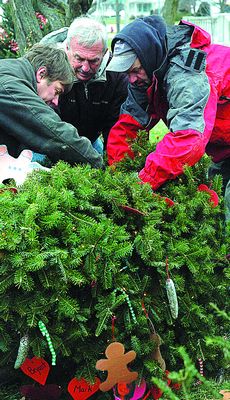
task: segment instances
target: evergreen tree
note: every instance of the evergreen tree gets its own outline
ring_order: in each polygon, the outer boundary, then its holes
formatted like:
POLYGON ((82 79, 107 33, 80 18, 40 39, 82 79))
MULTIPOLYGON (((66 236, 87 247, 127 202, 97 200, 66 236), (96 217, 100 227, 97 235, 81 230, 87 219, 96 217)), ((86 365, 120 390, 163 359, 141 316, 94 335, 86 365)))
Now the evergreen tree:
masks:
MULTIPOLYGON (((227 321, 221 313, 213 313, 213 304, 225 312, 229 273, 227 256, 229 245, 229 227, 225 227, 220 177, 214 178, 211 188, 219 194, 219 205, 215 208, 208 193, 197 189, 200 184, 210 185, 205 174, 210 160, 205 156, 195 167, 187 167, 183 176, 167 184, 155 194, 148 184, 141 184, 134 170, 139 170, 148 151, 148 141, 142 134, 132 148, 138 156, 134 160, 126 159, 114 172, 110 167, 103 171, 84 166, 72 167, 61 161, 48 172, 41 171, 34 172, 18 190, 17 195, 5 189, 0 195, 1 218, 0 225, 0 350, 1 354, 0 365, 14 367, 21 339, 28 337, 29 342, 28 357, 43 356, 51 365, 51 356, 47 342, 39 330, 38 324, 41 320, 48 329, 57 357, 56 372, 66 385, 75 375, 92 382, 97 374, 104 381, 105 375, 95 369, 96 361, 103 357, 106 347, 114 338, 125 345, 125 350, 136 350, 137 356, 131 367, 151 385, 152 377, 162 377, 162 369, 152 355, 158 345, 153 334, 157 332, 162 339, 161 352, 168 370, 177 370, 182 366, 177 348, 183 345, 194 363, 203 354, 205 358, 206 374, 212 375, 227 363, 221 349, 214 349, 206 344, 206 337, 224 336, 227 331, 227 321), (175 298, 167 297, 166 282, 170 278, 174 283, 177 294, 179 310, 177 319, 175 313, 175 298)), ((98 397, 106 399, 106 395, 98 393, 98 397)))

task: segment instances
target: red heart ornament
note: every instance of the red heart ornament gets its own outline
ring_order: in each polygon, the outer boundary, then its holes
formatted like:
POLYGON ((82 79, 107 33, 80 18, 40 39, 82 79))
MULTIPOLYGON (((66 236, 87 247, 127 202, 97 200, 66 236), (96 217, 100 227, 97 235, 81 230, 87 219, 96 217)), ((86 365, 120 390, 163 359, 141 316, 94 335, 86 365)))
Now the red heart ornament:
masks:
POLYGON ((96 378, 95 383, 91 384, 84 379, 78 380, 74 378, 69 382, 68 387, 68 391, 73 398, 75 400, 84 400, 90 397, 96 392, 99 390, 100 380, 99 378, 96 378))
POLYGON ((44 359, 36 357, 34 357, 31 359, 26 358, 25 362, 21 365, 21 369, 24 373, 25 374, 30 377, 37 382, 38 382, 43 385, 45 385, 50 369, 49 365, 44 359))

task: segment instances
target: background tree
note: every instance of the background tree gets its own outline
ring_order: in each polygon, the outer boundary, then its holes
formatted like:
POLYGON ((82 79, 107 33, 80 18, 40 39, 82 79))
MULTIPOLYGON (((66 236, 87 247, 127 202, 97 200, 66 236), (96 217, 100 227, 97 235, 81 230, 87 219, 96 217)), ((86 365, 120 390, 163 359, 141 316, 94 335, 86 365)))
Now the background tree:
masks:
POLYGON ((47 18, 49 25, 49 31, 52 31, 60 28, 66 25, 66 15, 68 11, 68 6, 65 2, 58 0, 33 0, 33 2, 34 10, 41 13, 47 18))
POLYGON ((179 1, 180 0, 165 0, 165 2, 162 11, 162 15, 168 24, 174 24, 177 18, 177 12, 179 1))
POLYGON ((226 3, 228 3, 228 1, 226 0, 219 0, 218 2, 214 2, 215 5, 219 6, 220 10, 221 13, 230 12, 230 5, 226 3))
POLYGON ((205 2, 201 2, 198 9, 196 13, 196 16, 210 16, 211 14, 210 5, 209 3, 204 1, 205 2))
POLYGON ((11 32, 17 43, 18 47, 18 55, 21 55, 35 43, 40 41, 43 36, 49 32, 60 28, 64 26, 69 26, 73 19, 76 17, 87 13, 92 3, 92 0, 70 0, 66 1, 58 0, 27 0, 26 2, 22 0, 9 0, 6 4, 0 3, 4 11, 4 29, 11 32))
POLYGON ((68 27, 74 18, 87 13, 90 8, 92 4, 93 0, 68 0, 68 5, 66 17, 66 22, 68 27))
POLYGON ((190 15, 192 13, 194 14, 196 6, 196 0, 179 0, 178 9, 179 12, 183 12, 184 15, 190 15))
POLYGON ((25 2, 22 0, 10 0, 7 4, 10 13, 13 21, 15 37, 19 47, 20 53, 22 53, 28 48, 35 43, 41 40, 42 35, 37 18, 36 18, 32 2, 32 0, 28 0, 25 2))

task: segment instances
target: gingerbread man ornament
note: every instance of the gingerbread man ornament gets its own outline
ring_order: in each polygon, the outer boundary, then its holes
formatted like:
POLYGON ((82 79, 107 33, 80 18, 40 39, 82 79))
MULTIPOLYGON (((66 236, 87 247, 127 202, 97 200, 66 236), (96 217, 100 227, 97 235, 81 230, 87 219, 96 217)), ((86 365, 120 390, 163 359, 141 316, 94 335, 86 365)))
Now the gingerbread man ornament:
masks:
POLYGON ((99 387, 101 391, 105 392, 109 390, 118 383, 130 383, 138 378, 138 372, 132 372, 128 369, 127 364, 135 359, 136 355, 135 351, 130 351, 125 354, 125 350, 123 344, 116 342, 112 342, 106 349, 105 354, 108 359, 102 359, 96 362, 96 369, 104 371, 107 370, 108 372, 107 378, 105 382, 101 383, 99 387))

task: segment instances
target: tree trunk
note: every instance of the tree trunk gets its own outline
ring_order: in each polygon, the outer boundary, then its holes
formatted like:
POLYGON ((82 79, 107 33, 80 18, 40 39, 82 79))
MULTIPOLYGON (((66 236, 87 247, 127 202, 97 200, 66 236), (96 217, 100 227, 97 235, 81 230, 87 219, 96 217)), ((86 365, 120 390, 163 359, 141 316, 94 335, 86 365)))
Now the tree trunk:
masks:
POLYGON ((116 0, 116 30, 118 34, 120 31, 120 15, 119 2, 120 1, 116 0))
POLYGON ((11 15, 14 27, 15 38, 19 47, 19 52, 21 55, 35 43, 39 42, 41 40, 43 35, 40 29, 38 20, 35 15, 35 10, 37 10, 43 14, 47 18, 49 25, 51 31, 58 29, 65 26, 69 26, 75 17, 86 14, 91 6, 93 0, 68 0, 68 5, 64 2, 60 0, 9 0, 9 11, 11 15))
POLYGON ((179 0, 178 3, 178 11, 180 11, 184 13, 184 15, 189 15, 191 14, 192 2, 191 0, 179 0))
POLYGON ((15 37, 19 47, 19 51, 21 55, 35 43, 41 41, 42 35, 39 25, 39 23, 35 15, 34 9, 32 4, 32 0, 27 0, 26 2, 23 0, 10 0, 9 2, 11 15, 13 20, 14 26, 15 37))
POLYGON ((53 31, 59 29, 67 25, 66 23, 66 19, 67 7, 64 3, 57 0, 37 0, 36 3, 37 8, 48 20, 49 25, 52 32, 53 31))
POLYGON ((74 18, 78 17, 78 16, 86 14, 91 6, 92 2, 92 0, 68 0, 68 7, 66 19, 67 25, 70 25, 74 18))
POLYGON ((165 1, 162 12, 163 16, 167 23, 173 25, 175 22, 177 18, 177 12, 179 0, 165 0, 165 1))

